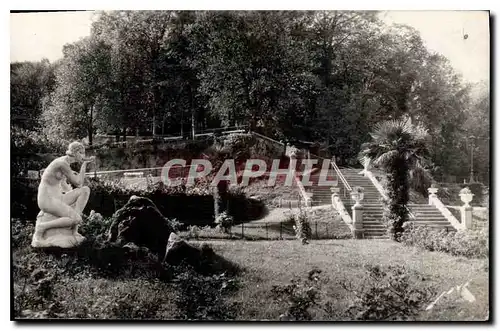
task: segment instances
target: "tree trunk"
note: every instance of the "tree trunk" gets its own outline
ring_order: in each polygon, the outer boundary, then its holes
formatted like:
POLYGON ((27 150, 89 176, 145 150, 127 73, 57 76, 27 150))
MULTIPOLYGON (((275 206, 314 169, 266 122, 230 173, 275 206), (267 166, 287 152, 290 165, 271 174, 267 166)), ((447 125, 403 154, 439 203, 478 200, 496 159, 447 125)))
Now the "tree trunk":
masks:
POLYGON ((90 119, 88 128, 89 146, 92 146, 93 142, 93 110, 94 106, 92 105, 91 104, 90 111, 90 119))
POLYGON ((156 119, 155 114, 153 114, 152 121, 152 133, 154 137, 156 134, 156 119))
POLYGON ((190 100, 191 116, 191 123, 192 133, 192 137, 193 141, 195 139, 196 129, 195 113, 195 109, 193 99, 192 91, 191 86, 189 92, 190 96, 190 100))
POLYGON ((192 138, 194 141, 196 132, 195 127, 195 121, 194 110, 192 110, 191 114, 191 118, 192 134, 192 138))
POLYGON ((184 111, 181 109, 181 136, 184 137, 184 133, 183 126, 184 122, 183 124, 184 111))

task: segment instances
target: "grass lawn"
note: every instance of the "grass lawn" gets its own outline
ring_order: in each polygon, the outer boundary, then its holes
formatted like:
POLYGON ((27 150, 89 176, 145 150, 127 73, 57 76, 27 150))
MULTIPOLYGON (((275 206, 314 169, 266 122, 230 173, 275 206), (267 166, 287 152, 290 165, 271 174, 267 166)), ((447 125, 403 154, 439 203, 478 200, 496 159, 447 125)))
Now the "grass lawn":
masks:
MULTIPOLYGON (((203 240, 210 239, 239 239, 244 238, 248 240, 276 240, 281 239, 288 240, 295 239, 295 231, 293 227, 296 223, 290 217, 299 213, 299 208, 275 208, 265 217, 261 219, 233 226, 230 234, 223 233, 215 228, 201 228, 198 234, 198 238, 203 240)), ((311 233, 312 239, 343 239, 351 237, 351 230, 343 221, 338 213, 332 207, 328 206, 316 206, 310 209, 307 213, 311 229, 311 233)), ((190 231, 182 231, 181 236, 185 238, 190 238, 190 231)))
MULTIPOLYGON (((340 287, 341 280, 349 280, 355 283, 361 281, 366 273, 364 266, 368 264, 384 266, 402 265, 423 275, 429 284, 435 287, 439 293, 470 280, 469 290, 477 298, 475 303, 445 301, 439 302, 433 310, 421 314, 418 320, 485 320, 488 315, 488 260, 459 258, 443 253, 422 251, 387 240, 313 240, 310 245, 302 245, 297 241, 272 241, 262 242, 240 241, 226 241, 210 242, 215 251, 245 268, 241 280, 243 286, 235 295, 232 300, 240 303, 239 319, 277 319, 284 309, 270 299, 271 288, 275 285, 289 283, 294 276, 304 278, 313 267, 319 268, 330 281, 325 285, 324 294, 334 300, 339 311, 347 307, 352 299, 352 294, 340 287)), ((315 319, 332 319, 318 311, 315 319)))
MULTIPOLYGON (((321 276, 327 280, 320 289, 322 297, 332 302, 335 313, 313 310, 314 320, 339 320, 346 319, 344 311, 353 302, 353 294, 341 285, 345 282, 351 282, 355 288, 360 288, 366 273, 365 265, 378 265, 385 267, 400 265, 425 277, 423 285, 434 286, 437 294, 470 280, 469 289, 476 299, 474 303, 451 300, 440 301, 431 312, 422 312, 416 320, 486 320, 489 310, 488 295, 489 259, 471 259, 456 257, 443 253, 423 251, 387 240, 346 240, 312 240, 309 245, 303 245, 297 240, 248 241, 244 240, 214 240, 208 241, 216 253, 240 266, 243 272, 238 276, 239 289, 228 296, 226 300, 237 304, 237 320, 278 320, 280 315, 286 311, 288 304, 272 301, 271 290, 274 285, 286 285, 295 277, 305 278, 314 267, 322 270, 321 276)), ((95 318, 100 319, 134 317, 138 318, 169 319, 175 318, 176 307, 173 301, 178 291, 173 283, 163 283, 150 277, 120 275, 119 279, 105 278, 83 270, 76 274, 66 273, 51 281, 53 299, 61 305, 59 318, 95 318)), ((29 245, 29 235, 13 250, 14 264, 24 266, 30 264, 50 270, 56 268, 66 270, 73 267, 68 258, 36 253, 29 245)), ((19 276, 19 270, 14 275, 14 293, 16 300, 20 300, 26 279, 19 276)), ((191 240, 192 245, 204 242, 191 240)))

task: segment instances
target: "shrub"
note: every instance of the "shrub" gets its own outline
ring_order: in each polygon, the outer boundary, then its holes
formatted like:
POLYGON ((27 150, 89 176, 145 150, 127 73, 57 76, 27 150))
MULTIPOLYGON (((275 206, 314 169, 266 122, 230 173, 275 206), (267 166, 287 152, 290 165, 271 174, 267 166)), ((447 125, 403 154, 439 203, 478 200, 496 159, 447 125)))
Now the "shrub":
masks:
POLYGON ((47 159, 43 156, 50 156, 50 154, 59 153, 63 153, 69 142, 65 141, 57 141, 49 140, 47 136, 38 131, 24 129, 16 127, 11 127, 11 172, 14 176, 18 176, 21 172, 25 173, 28 170, 40 170, 48 165, 47 159))
POLYGON ((100 235, 105 234, 109 228, 112 222, 112 218, 105 218, 99 213, 97 213, 92 209, 89 216, 84 220, 79 228, 79 232, 84 236, 97 237, 100 235))
POLYGON ((292 217, 295 223, 293 227, 295 231, 296 237, 299 241, 300 240, 302 244, 307 244, 309 239, 312 237, 312 233, 308 217, 305 211, 301 210, 300 211, 297 215, 293 215, 292 217))
POLYGON ((22 290, 14 295, 14 312, 16 316, 31 318, 40 318, 53 317, 52 314, 56 307, 54 304, 54 285, 60 276, 59 272, 56 270, 52 270, 41 267, 34 270, 29 277, 25 277, 24 280, 22 290))
POLYGON ((384 270, 379 266, 367 266, 368 274, 357 288, 349 282, 345 282, 341 283, 344 289, 354 294, 354 302, 346 311, 350 318, 358 320, 409 320, 417 316, 435 295, 435 291, 432 287, 425 284, 425 278, 415 273, 413 273, 401 266, 389 267, 384 270))
POLYGON ((410 223, 405 226, 405 230, 399 239, 402 243, 408 246, 416 246, 431 251, 437 251, 449 253, 453 255, 471 258, 484 258, 488 257, 489 251, 489 234, 487 229, 479 230, 472 230, 454 231, 447 233, 445 229, 437 231, 425 226, 416 226, 410 223))
POLYGON ((201 230, 198 226, 194 225, 195 226, 188 226, 188 236, 189 238, 193 238, 198 239, 201 230))
POLYGON ((30 222, 23 221, 18 219, 11 219, 12 241, 12 248, 14 249, 27 247, 31 244, 32 236, 34 232, 35 226, 34 228, 35 223, 34 221, 30 222))
POLYGON ((312 320, 312 315, 311 310, 321 306, 320 302, 321 298, 320 294, 321 286, 320 275, 322 271, 318 269, 312 269, 305 280, 298 278, 292 279, 291 283, 287 285, 274 285, 271 291, 271 295, 274 300, 288 305, 286 312, 279 319, 286 320, 305 321, 312 320))
POLYGON ((224 296, 238 288, 238 284, 236 280, 226 275, 225 273, 213 275, 201 275, 197 273, 189 266, 185 265, 178 267, 179 273, 176 279, 178 292, 174 300, 176 307, 176 318, 183 320, 232 320, 236 315, 236 306, 225 301, 224 296))
POLYGON ((229 234, 231 231, 231 227, 233 226, 234 222, 233 218, 226 212, 221 212, 215 219, 215 224, 217 224, 217 228, 220 230, 224 233, 229 234))

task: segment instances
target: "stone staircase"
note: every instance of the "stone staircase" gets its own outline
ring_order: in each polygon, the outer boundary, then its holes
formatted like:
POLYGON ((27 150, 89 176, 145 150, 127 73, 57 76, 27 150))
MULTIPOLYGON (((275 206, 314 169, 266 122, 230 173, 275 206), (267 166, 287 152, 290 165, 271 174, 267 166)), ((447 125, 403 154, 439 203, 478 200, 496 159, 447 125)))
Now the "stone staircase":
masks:
MULTIPOLYGON (((387 227, 382 221, 383 211, 383 207, 380 194, 377 189, 373 184, 371 180, 359 173, 362 169, 343 168, 339 168, 351 187, 360 186, 364 188, 364 200, 360 203, 364 206, 363 215, 363 220, 364 238, 369 239, 385 239, 389 238, 387 234, 387 227)), ((349 194, 341 194, 341 199, 347 210, 351 212, 351 209, 354 204, 349 194)))
MULTIPOLYGON (((364 238, 369 239, 379 239, 388 238, 386 225, 382 221, 383 211, 382 196, 369 178, 360 173, 362 169, 344 168, 339 168, 342 174, 351 188, 356 186, 360 186, 364 188, 364 198, 362 204, 364 208, 363 213, 363 220, 364 238)), ((415 218, 411 220, 418 225, 423 225, 439 229, 446 229, 449 231, 455 231, 455 229, 451 224, 435 206, 424 204, 409 204, 408 208, 415 218)), ((332 193, 329 186, 318 186, 320 172, 316 171, 311 174, 310 179, 314 184, 305 188, 306 192, 312 192, 312 206, 330 205, 333 208, 331 199, 332 193)), ((350 193, 339 178, 335 170, 329 169, 327 179, 338 178, 339 195, 348 213, 352 215, 352 207, 354 203, 350 197, 350 193)), ((267 137, 254 133, 262 139, 266 139, 280 146, 284 144, 267 137)), ((296 202, 297 207, 305 201, 299 198, 296 202)))
MULTIPOLYGON (((310 181, 314 183, 312 187, 305 188, 306 190, 313 193, 312 200, 312 206, 327 205, 331 205, 332 197, 331 199, 332 194, 331 189, 332 186, 320 186, 318 185, 320 174, 320 170, 316 170, 310 177, 310 181)), ((327 180, 331 180, 338 177, 333 169, 329 169, 327 176, 327 180)))
POLYGON ((432 228, 441 229, 445 229, 448 231, 457 231, 451 224, 443 215, 434 205, 416 204, 409 204, 408 206, 410 210, 415 217, 413 221, 414 225, 427 226, 432 228))
MULTIPOLYGON (((341 168, 342 173, 351 187, 360 186, 364 188, 364 200, 360 203, 364 206, 363 217, 364 238, 368 239, 373 238, 388 238, 386 225, 382 221, 383 210, 382 197, 370 179, 360 174, 361 169, 341 168)), ((448 231, 455 231, 455 229, 451 224, 435 206, 424 204, 408 204, 409 211, 416 217, 412 221, 417 225, 422 225, 438 229, 445 229, 448 231)), ((344 196, 342 189, 340 196, 347 210, 351 211, 351 208, 354 203, 349 196, 344 196)), ((338 184, 343 186, 341 182, 338 184)))

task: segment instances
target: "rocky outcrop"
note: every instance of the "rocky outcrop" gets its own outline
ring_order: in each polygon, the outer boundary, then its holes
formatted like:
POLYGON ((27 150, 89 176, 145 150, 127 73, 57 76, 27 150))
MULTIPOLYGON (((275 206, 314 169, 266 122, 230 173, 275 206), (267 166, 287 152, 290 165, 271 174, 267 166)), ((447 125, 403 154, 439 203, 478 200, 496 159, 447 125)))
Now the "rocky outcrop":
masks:
POLYGON ((170 265, 177 265, 186 264, 194 268, 197 272, 205 274, 222 273, 220 272, 233 273, 238 271, 238 266, 228 261, 222 257, 216 254, 210 246, 204 243, 200 248, 193 246, 189 244, 174 233, 172 233, 169 238, 163 262, 170 265))
POLYGON ((133 243, 138 246, 146 247, 152 252, 160 256, 164 253, 167 245, 169 236, 175 231, 173 224, 166 218, 161 213, 153 202, 149 199, 142 197, 132 196, 126 204, 113 215, 113 221, 108 233, 108 241, 122 245, 133 243))

